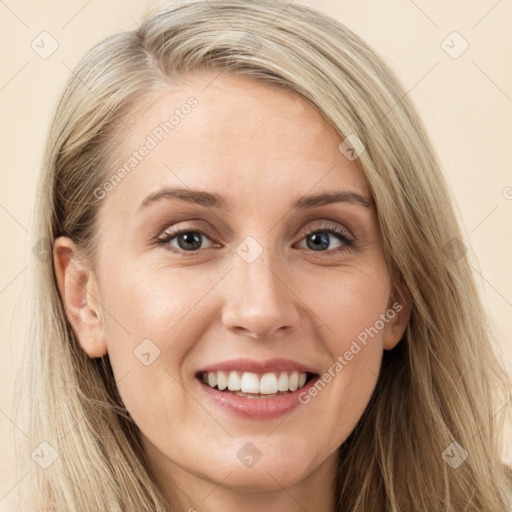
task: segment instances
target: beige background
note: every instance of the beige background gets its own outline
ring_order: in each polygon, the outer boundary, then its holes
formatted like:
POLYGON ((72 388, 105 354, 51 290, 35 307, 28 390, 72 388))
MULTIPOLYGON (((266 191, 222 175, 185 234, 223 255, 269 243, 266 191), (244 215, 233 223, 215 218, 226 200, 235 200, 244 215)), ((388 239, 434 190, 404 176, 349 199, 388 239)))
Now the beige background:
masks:
MULTIPOLYGON (((340 20, 374 46, 398 72, 408 93, 418 106, 437 149, 461 211, 468 241, 474 248, 480 262, 481 274, 477 274, 489 310, 496 320, 502 357, 507 368, 512 374, 512 137, 512 69, 510 65, 512 45, 512 5, 508 0, 394 1, 370 0, 310 0, 304 3, 321 9, 340 20), (455 60, 446 53, 440 43, 456 30, 470 46, 455 60)), ((1 224, 0 307, 1 350, 0 369, 0 501, 16 483, 12 470, 13 459, 10 435, 14 427, 11 421, 11 388, 15 368, 20 362, 19 350, 22 330, 26 320, 19 312, 31 254, 28 242, 29 221, 42 146, 53 106, 72 68, 86 51, 102 38, 118 30, 132 28, 145 12, 163 3, 129 0, 101 1, 95 0, 49 1, 8 0, 0 2, 0 32, 3 61, 0 71, 0 102, 2 126, 1 148, 0 219, 1 224), (30 46, 39 44, 40 52, 51 49, 50 36, 39 36, 45 30, 58 42, 58 50, 44 59, 30 46)), ((463 40, 452 34, 443 45, 452 53, 462 49, 463 40)), ((506 458, 512 460, 510 449, 506 458)))

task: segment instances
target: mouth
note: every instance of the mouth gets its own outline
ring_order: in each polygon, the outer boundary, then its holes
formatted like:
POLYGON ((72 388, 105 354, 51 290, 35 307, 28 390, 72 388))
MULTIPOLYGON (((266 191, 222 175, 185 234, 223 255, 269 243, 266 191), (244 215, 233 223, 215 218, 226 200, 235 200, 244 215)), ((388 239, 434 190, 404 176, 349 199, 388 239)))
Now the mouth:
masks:
POLYGON ((270 420, 290 413, 304 403, 301 399, 302 395, 307 394, 310 387, 314 386, 320 376, 316 369, 289 359, 278 358, 265 361, 259 361, 248 359, 239 359, 226 361, 206 367, 195 374, 196 380, 206 403, 218 408, 220 412, 251 420, 270 420))
POLYGON ((314 379, 318 377, 317 373, 285 370, 263 373, 259 373, 246 371, 226 370, 218 370, 216 371, 201 371, 196 374, 196 378, 203 384, 214 390, 227 394, 231 394, 248 399, 265 399, 276 398, 294 393, 303 389, 314 379))

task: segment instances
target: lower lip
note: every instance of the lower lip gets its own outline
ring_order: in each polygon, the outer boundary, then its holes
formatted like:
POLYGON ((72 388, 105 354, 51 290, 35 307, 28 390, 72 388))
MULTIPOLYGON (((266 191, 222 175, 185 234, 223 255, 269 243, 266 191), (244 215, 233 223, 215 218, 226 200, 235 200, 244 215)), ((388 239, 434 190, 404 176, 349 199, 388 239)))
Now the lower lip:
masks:
POLYGON ((206 396, 216 404, 234 414, 245 418, 256 419, 274 419, 289 413, 297 407, 302 404, 299 400, 300 395, 307 392, 315 383, 319 378, 314 375, 302 388, 290 393, 272 398, 245 398, 229 392, 220 391, 198 381, 206 396))

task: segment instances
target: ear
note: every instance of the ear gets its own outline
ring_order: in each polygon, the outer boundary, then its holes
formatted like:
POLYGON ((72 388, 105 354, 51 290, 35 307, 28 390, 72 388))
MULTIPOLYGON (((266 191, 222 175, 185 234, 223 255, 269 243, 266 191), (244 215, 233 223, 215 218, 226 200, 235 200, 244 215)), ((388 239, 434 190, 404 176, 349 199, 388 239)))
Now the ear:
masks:
POLYGON ((384 329, 384 350, 392 350, 399 342, 403 336, 409 321, 412 304, 412 297, 405 284, 401 284, 393 288, 385 315, 388 320, 384 329))
POLYGON ((99 286, 94 274, 91 270, 78 263, 76 249, 72 240, 67 237, 59 237, 54 241, 53 252, 54 267, 59 291, 67 318, 84 352, 91 358, 102 357, 107 353, 107 348, 104 327, 99 286))

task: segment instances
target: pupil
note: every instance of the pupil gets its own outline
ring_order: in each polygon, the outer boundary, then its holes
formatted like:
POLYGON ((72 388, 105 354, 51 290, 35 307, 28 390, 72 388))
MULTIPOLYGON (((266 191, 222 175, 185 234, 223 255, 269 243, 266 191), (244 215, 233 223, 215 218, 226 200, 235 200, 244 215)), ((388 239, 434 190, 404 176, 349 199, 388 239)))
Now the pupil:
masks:
POLYGON ((308 238, 308 247, 311 249, 316 249, 318 248, 327 249, 329 245, 329 236, 327 233, 323 233, 319 234, 316 233, 311 235, 308 238), (310 245, 309 241, 313 242, 310 245))
POLYGON ((200 234, 196 232, 188 232, 183 234, 178 237, 178 241, 180 248, 184 250, 191 249, 199 249, 201 244, 200 234), (184 246, 181 242, 182 240, 186 244, 192 244, 193 247, 188 246, 184 246))

